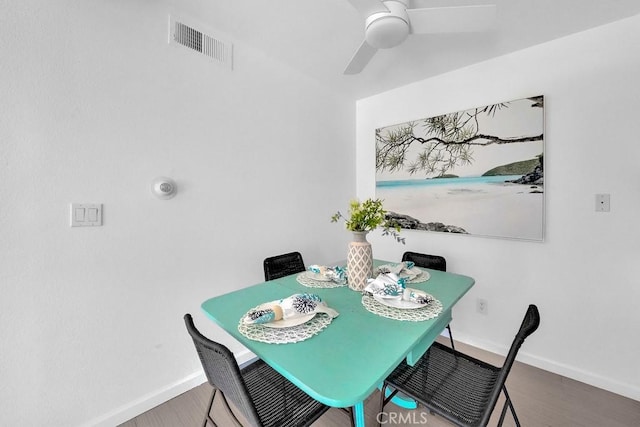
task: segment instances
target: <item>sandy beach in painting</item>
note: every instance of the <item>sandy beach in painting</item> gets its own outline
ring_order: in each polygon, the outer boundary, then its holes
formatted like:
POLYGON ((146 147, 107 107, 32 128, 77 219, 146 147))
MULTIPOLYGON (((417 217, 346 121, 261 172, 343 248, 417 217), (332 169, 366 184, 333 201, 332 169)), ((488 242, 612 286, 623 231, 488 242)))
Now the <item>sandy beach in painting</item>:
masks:
POLYGON ((475 235, 534 240, 541 240, 543 236, 543 202, 544 198, 542 185, 535 188, 529 185, 500 182, 482 182, 480 177, 478 182, 462 180, 446 180, 441 183, 431 183, 427 185, 406 185, 376 186, 376 197, 384 200, 385 209, 413 217, 424 223, 435 222, 462 227, 469 233, 475 235), (531 193, 536 190, 541 192, 531 193))

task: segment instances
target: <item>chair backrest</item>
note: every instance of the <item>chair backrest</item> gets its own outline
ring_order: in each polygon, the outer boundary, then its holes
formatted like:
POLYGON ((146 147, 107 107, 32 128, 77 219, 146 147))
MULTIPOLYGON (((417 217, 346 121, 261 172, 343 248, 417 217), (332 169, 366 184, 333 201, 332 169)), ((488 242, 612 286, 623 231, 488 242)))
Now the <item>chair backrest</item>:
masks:
POLYGON ((184 319, 188 332, 192 338, 206 376, 210 385, 222 392, 226 398, 231 400, 247 419, 251 425, 258 426, 262 425, 253 402, 250 397, 238 365, 232 352, 225 346, 209 339, 202 335, 196 328, 190 314, 185 314, 184 319))
POLYGON ((402 261, 410 261, 414 262, 417 267, 421 267, 428 268, 441 271, 446 271, 446 262, 445 258, 441 256, 425 254, 413 252, 408 251, 403 254, 402 261))
POLYGON ((265 281, 273 280, 296 273, 303 272, 306 270, 302 256, 299 252, 291 252, 285 254, 269 257, 264 260, 263 264, 265 281))
POLYGON ((536 305, 531 304, 528 308, 519 330, 516 334, 496 382, 496 386, 491 395, 490 402, 493 402, 484 414, 481 425, 487 425, 492 412, 497 402, 511 368, 515 360, 517 353, 527 337, 537 330, 540 323, 540 317, 538 309, 536 305))

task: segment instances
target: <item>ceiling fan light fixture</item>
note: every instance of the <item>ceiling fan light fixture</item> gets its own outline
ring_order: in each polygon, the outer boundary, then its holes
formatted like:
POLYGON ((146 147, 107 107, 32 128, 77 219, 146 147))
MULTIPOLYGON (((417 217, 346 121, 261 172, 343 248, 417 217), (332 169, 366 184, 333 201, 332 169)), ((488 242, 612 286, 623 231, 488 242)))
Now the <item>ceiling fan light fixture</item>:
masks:
POLYGON ((408 22, 400 17, 387 14, 382 14, 382 16, 371 20, 374 16, 370 17, 367 23, 366 32, 366 40, 369 45, 375 48, 383 49, 395 47, 403 42, 409 36, 409 26, 408 22))
POLYGON ((347 75, 360 73, 374 56, 378 49, 388 49, 399 45, 411 34, 428 34, 488 31, 494 27, 496 19, 496 4, 481 5, 416 8, 409 7, 410 0, 347 0, 365 19, 365 39, 355 53, 344 71, 347 75))

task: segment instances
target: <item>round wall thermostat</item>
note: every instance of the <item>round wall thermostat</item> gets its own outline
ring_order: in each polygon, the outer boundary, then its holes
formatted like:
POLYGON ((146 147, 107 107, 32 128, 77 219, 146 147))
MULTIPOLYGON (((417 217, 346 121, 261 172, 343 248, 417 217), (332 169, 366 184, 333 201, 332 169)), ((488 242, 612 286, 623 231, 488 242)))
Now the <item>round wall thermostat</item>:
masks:
POLYGON ((174 180, 170 178, 164 177, 159 177, 154 179, 152 183, 152 191, 154 195, 161 199, 169 199, 175 196, 177 192, 177 186, 174 180))

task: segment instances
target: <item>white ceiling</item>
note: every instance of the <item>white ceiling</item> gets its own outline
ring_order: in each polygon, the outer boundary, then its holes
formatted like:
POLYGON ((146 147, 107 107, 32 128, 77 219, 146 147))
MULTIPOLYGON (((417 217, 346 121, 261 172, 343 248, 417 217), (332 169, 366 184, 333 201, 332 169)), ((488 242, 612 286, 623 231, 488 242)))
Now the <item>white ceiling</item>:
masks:
POLYGON ((379 51, 361 74, 345 76, 343 70, 364 38, 364 20, 347 0, 190 0, 177 2, 177 11, 197 18, 209 28, 226 33, 234 41, 240 41, 254 47, 323 83, 356 99, 362 98, 488 59, 611 22, 640 13, 640 0, 412 0, 412 7, 453 6, 480 4, 497 4, 497 27, 492 32, 439 35, 411 35, 401 46, 379 51))

